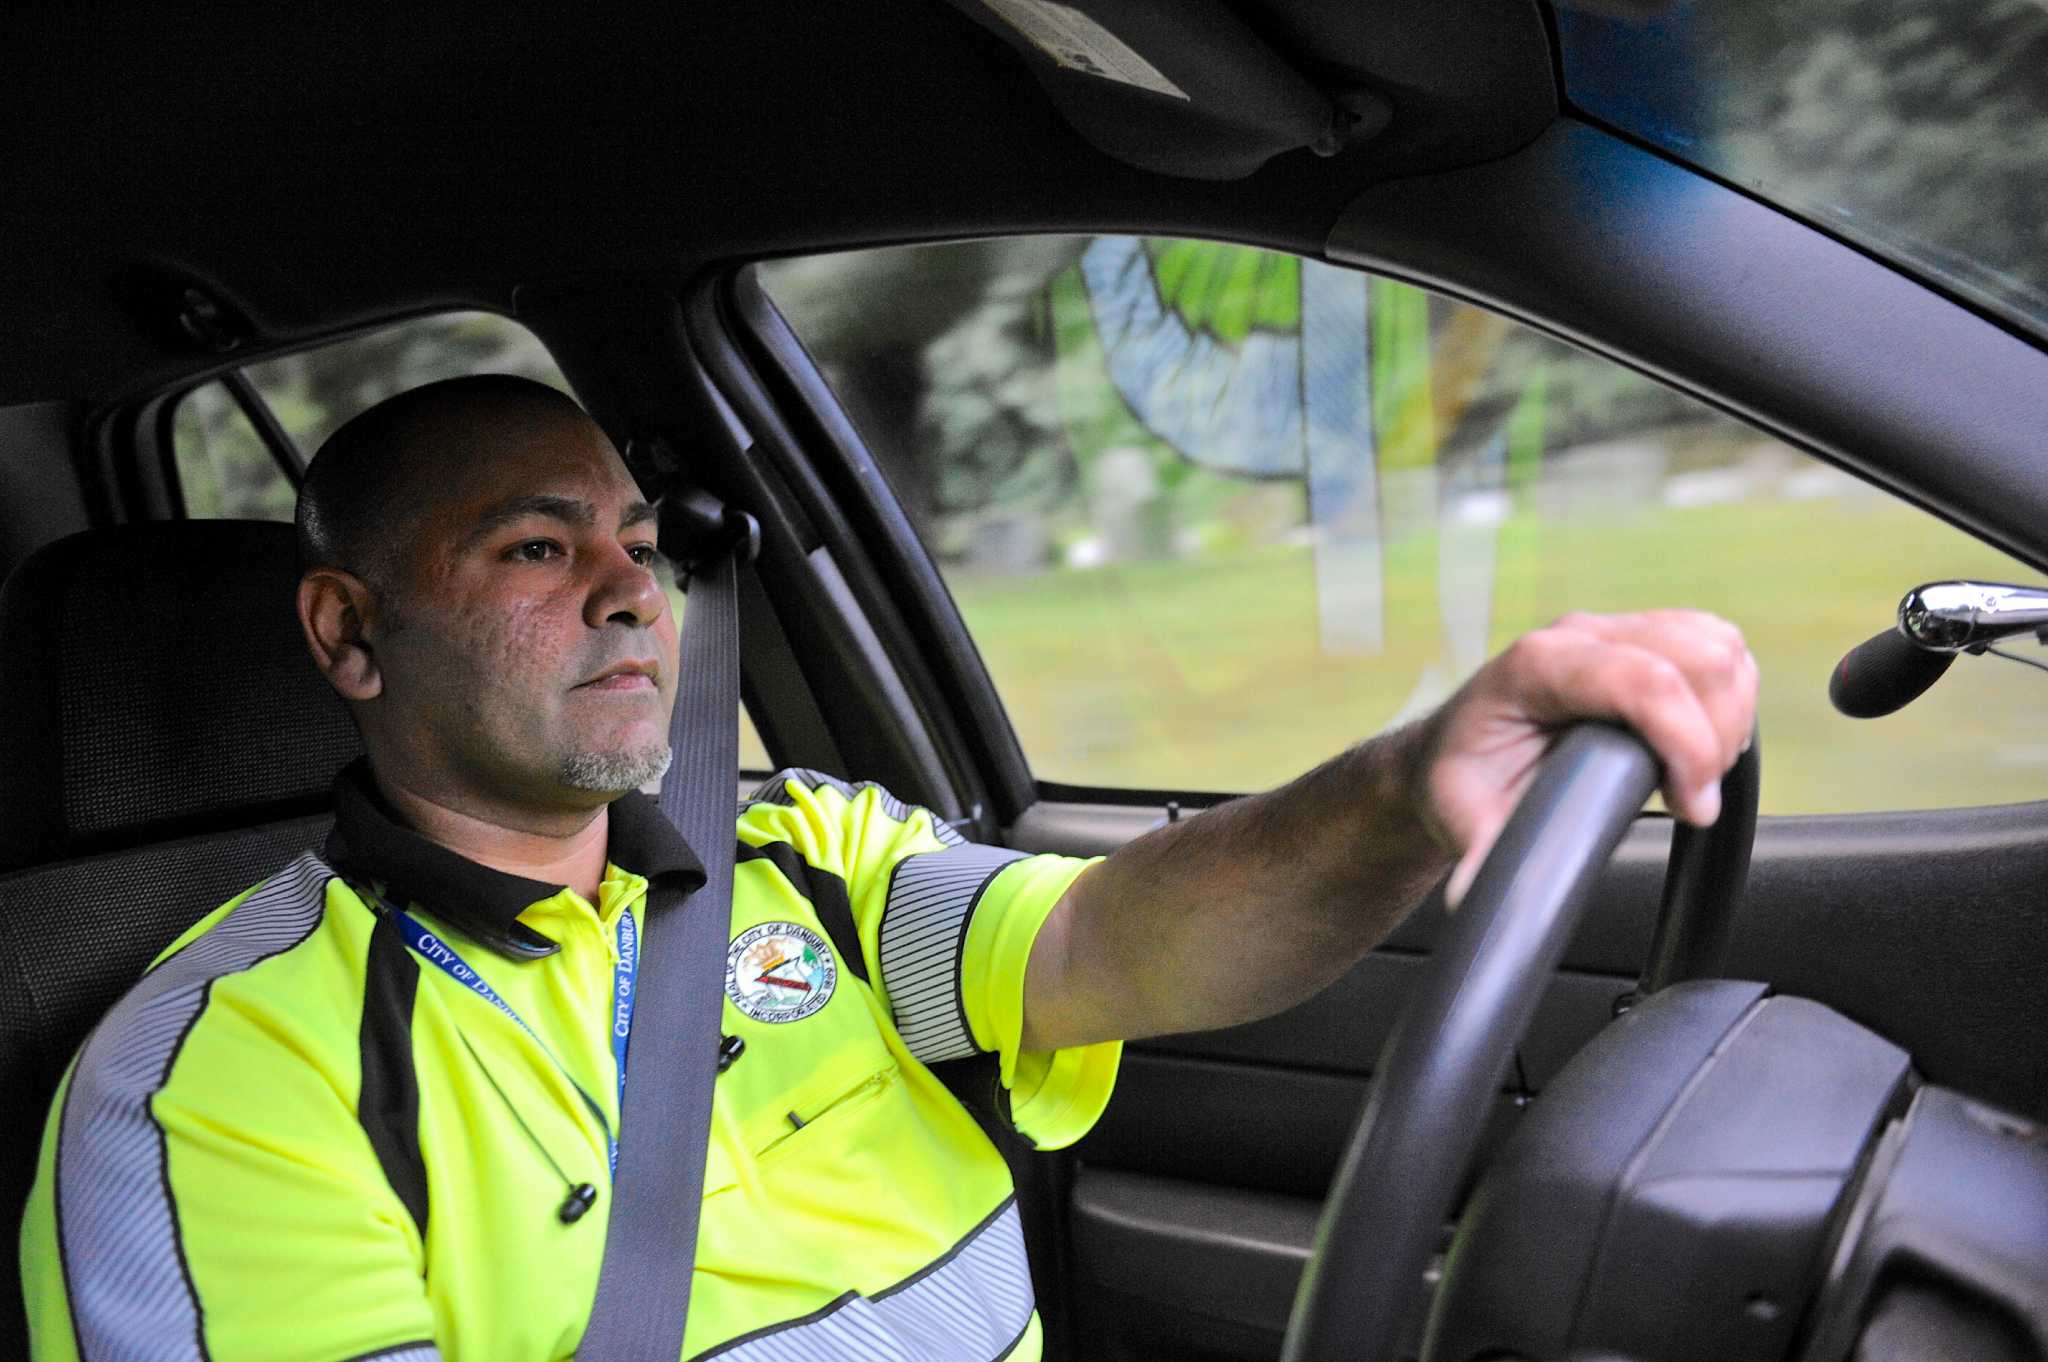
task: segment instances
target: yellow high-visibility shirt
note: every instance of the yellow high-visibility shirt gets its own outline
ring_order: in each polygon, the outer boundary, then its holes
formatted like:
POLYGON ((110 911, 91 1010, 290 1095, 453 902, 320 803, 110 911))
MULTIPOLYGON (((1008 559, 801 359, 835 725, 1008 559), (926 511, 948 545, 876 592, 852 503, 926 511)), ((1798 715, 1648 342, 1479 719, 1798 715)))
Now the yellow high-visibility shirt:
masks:
MULTIPOLYGON (((636 926, 651 881, 696 873, 696 860, 649 799, 630 795, 611 807, 609 861, 598 900, 480 867, 410 832, 382 807, 363 768, 338 781, 335 839, 213 913, 173 946, 91 1035, 57 1095, 22 1233, 23 1274, 35 1358, 198 1358, 292 1362, 561 1359, 573 1355, 594 1299, 612 1191, 608 1149, 619 1115, 614 1026, 623 917, 636 926), (588 1214, 565 1223, 564 1202, 584 1182, 597 1194, 588 1214)), ((1024 970, 1039 926, 1087 861, 976 846, 878 788, 796 770, 775 777, 740 811, 722 1029, 744 1046, 716 1083, 684 1356, 741 1359, 855 1355, 905 1359, 1038 1357, 1038 1327, 1009 1173, 981 1126, 927 1066, 947 1059, 992 1055, 1016 1129, 1044 1148, 1082 1135, 1109 1100, 1119 1047, 1020 1054, 1024 970)))

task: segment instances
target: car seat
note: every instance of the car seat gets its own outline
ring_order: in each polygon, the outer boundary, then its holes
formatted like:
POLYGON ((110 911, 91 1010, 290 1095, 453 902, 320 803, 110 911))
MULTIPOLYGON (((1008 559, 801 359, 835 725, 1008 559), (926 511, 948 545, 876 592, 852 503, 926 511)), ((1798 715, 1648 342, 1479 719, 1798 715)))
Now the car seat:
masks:
MULTIPOLYGON (((296 553, 292 527, 270 522, 191 521, 141 524, 86 532, 50 544, 24 560, 0 590, 0 908, 8 928, 0 972, 0 1198, 7 1227, 19 1227, 50 1098, 86 1033, 167 944, 198 918, 326 837, 331 779, 362 747, 345 708, 311 664, 294 612, 296 553)), ((16 1251, 8 1242, 0 1275, 0 1357, 27 1354, 16 1251)))

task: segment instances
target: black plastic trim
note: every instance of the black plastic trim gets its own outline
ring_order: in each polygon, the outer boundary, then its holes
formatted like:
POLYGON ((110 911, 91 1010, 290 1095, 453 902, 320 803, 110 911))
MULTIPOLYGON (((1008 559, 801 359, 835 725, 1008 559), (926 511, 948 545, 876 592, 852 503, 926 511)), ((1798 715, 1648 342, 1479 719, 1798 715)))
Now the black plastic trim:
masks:
MULTIPOLYGON (((1372 1083, 1368 1077, 1237 1061, 1185 1057, 1133 1045, 1126 1049, 1113 1098, 1095 1128, 1071 1150, 1082 1166, 1114 1167, 1197 1182, 1320 1198, 1325 1194, 1372 1083)), ((1484 1122, 1482 1149, 1491 1149, 1511 1129, 1525 1107, 1514 1095, 1497 1096, 1484 1122)))
POLYGON ((145 452, 171 459, 171 431, 174 403, 166 405, 103 409, 90 415, 81 426, 76 448, 80 485, 92 489, 95 527, 166 517, 173 507, 182 507, 174 468, 153 467, 145 452), (153 447, 144 451, 143 440, 153 441, 153 447))
POLYGON ((138 465, 153 464, 172 519, 185 519, 190 515, 176 461, 175 423, 177 408, 193 390, 187 389, 153 399, 137 411, 128 427, 132 442, 131 459, 138 465))
POLYGON ((1570 100, 1563 73, 1562 39, 1553 26, 1552 35, 1558 62, 1559 106, 1561 115, 1611 136, 1669 164, 1676 169, 1748 199, 1864 257, 1881 268, 1908 277, 1932 293, 2036 348, 2048 343, 2047 338, 2013 318, 1930 275, 1914 270, 1910 258, 1888 259, 1878 249, 1817 218, 1806 215, 1792 205, 1780 203, 1707 166, 1690 162, 1647 136, 1601 116, 1570 100))
POLYGON ((248 378, 244 368, 237 367, 222 374, 220 381, 263 441, 274 462, 295 491, 302 485, 307 460, 294 439, 277 418, 273 409, 248 378))
MULTIPOLYGON (((1405 1007, 1421 988, 1429 972, 1428 955, 1384 949, 1372 952, 1316 997, 1272 1017, 1216 1031, 1167 1036, 1130 1043, 1126 1052, 1259 1064, 1283 1069, 1367 1077, 1405 1007)), ((1529 1095, 1544 1089, 1576 1052, 1609 1024, 1615 999, 1630 989, 1633 979, 1623 975, 1560 969, 1545 981, 1533 1024, 1517 1052, 1518 1067, 1501 1091, 1529 1095)))
POLYGON ((795 443, 736 343, 726 300, 727 276, 713 275, 699 281, 683 296, 683 328, 705 379, 755 435, 748 460, 755 478, 773 478, 784 515, 781 550, 771 544, 761 568, 764 585, 784 621, 825 723, 849 763, 906 797, 953 819, 976 803, 961 780, 970 774, 948 758, 950 717, 920 697, 915 657, 880 634, 895 622, 882 591, 866 576, 864 553, 849 533, 833 534, 836 509, 807 486, 813 476, 796 453, 795 443), (793 562, 780 557, 794 547, 793 562))
POLYGON ((1562 119, 1528 148, 1485 168, 1406 180, 1368 189, 1341 216, 1325 247, 1332 260, 1394 275, 1481 304, 1629 366, 1860 475, 2037 567, 2048 563, 2048 488, 2039 484, 2039 392, 2048 389, 2048 354, 1803 222, 1584 123, 1562 119))
POLYGON ((863 696, 867 721, 879 730, 876 720, 887 715, 886 740, 908 778, 894 776, 889 783, 914 802, 931 808, 947 821, 958 820, 968 806, 962 802, 942 745, 934 741, 927 714, 894 661, 903 654, 891 652, 880 637, 875 616, 868 611, 873 599, 859 600, 837 557, 822 544, 805 556, 813 599, 830 609, 840 627, 831 640, 838 646, 839 671, 853 693, 863 696))
POLYGON ((834 515, 865 549, 881 591, 900 615, 904 635, 923 656, 944 712, 962 715, 956 741, 969 755, 985 791, 991 823, 1008 823, 1035 799, 1028 764, 983 661, 940 574, 861 438, 799 339, 760 286, 756 272, 749 267, 733 275, 728 286, 738 335, 750 346, 764 380, 772 382, 789 418, 806 423, 804 448, 834 515))
MULTIPOLYGON (((781 621, 756 572, 744 572, 737 579, 745 667, 742 679, 743 702, 769 755, 778 768, 792 766, 831 771, 843 770, 844 758, 806 684, 804 674, 781 621)), ((758 776, 764 780, 773 772, 764 770, 758 776)))
POLYGON ((1285 1328, 1290 1304, 1311 1248, 1321 1204, 1315 1198, 1247 1191, 1102 1168, 1083 1168, 1076 1177, 1072 1195, 1073 1230, 1080 1273, 1090 1290, 1103 1288, 1153 1301, 1184 1313, 1217 1316, 1277 1333, 1285 1328))
POLYGON ((1170 802, 1191 810, 1209 807, 1243 796, 1249 791, 1229 792, 1169 789, 1150 787, 1095 787, 1045 780, 1037 783, 1038 801, 1129 806, 1144 806, 1162 809, 1170 802))

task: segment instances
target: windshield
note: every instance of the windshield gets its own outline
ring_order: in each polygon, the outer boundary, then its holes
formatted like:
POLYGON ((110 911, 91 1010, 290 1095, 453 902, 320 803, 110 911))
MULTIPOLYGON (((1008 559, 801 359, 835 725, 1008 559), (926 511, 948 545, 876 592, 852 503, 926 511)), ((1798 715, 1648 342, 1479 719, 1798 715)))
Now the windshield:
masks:
POLYGON ((1625 6, 1610 0, 1562 0, 1559 16, 1567 93, 1578 108, 1894 260, 2039 337, 2048 337, 2048 0, 1963 0, 1933 7, 1916 0, 1730 0, 1625 6))

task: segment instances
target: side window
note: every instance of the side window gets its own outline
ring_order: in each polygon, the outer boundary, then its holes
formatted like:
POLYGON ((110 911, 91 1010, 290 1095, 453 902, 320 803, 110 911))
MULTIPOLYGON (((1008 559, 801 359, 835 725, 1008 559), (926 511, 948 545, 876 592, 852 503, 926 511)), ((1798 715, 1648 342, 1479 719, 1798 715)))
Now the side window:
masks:
POLYGON ((1360 738, 1428 711, 1510 639, 1571 609, 1623 610, 1682 604, 1720 612, 1744 628, 1763 670, 1764 810, 1783 813, 1936 807, 2039 798, 2048 790, 2048 755, 2016 756, 2009 739, 2039 706, 2038 677, 2001 663, 1965 661, 1935 692, 1876 728, 1837 716, 1824 693, 1839 654, 1883 626, 1903 591, 1925 580, 1972 576, 2027 582, 2038 574, 1921 511, 1631 371, 1486 312, 1392 281, 1247 247, 1194 241, 1099 237, 1002 241, 863 252, 762 266, 762 281, 849 409, 940 565, 1039 779, 1063 785, 1177 791, 1244 791, 1283 780, 1360 738))
POLYGON ((173 451, 188 516, 196 518, 230 517, 290 520, 293 513, 297 473, 331 432, 355 414, 399 391, 437 380, 480 372, 514 372, 568 391, 566 382, 540 342, 518 323, 493 313, 469 312, 418 319, 311 350, 246 366, 238 375, 247 385, 239 395, 225 380, 192 389, 180 402, 174 416, 173 451), (284 443, 265 440, 252 416, 273 418, 284 443))
POLYGON ((181 492, 188 517, 291 520, 296 489, 293 478, 260 435, 226 383, 217 380, 190 391, 180 399, 174 414, 173 447, 181 492))
MULTIPOLYGON (((568 384, 539 340, 518 323, 495 313, 472 312, 439 315, 410 321, 305 352, 249 365, 240 370, 241 391, 228 381, 211 382, 186 393, 174 413, 173 452, 188 517, 292 520, 298 474, 331 432, 355 414, 398 392, 442 379, 483 372, 515 373, 569 391, 568 384), (265 440, 258 427, 265 419, 276 422, 271 439, 265 440)), ((741 764, 744 771, 766 774, 774 765, 745 709, 741 713, 741 764)), ((673 585, 670 596, 680 619, 685 601, 673 585)))

